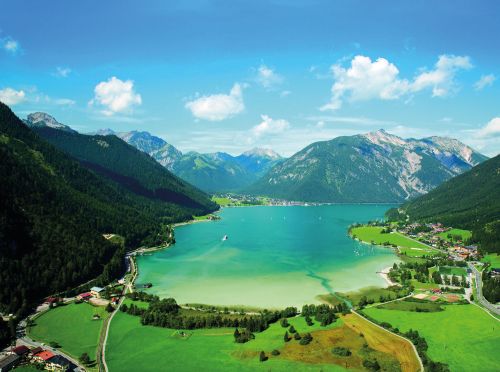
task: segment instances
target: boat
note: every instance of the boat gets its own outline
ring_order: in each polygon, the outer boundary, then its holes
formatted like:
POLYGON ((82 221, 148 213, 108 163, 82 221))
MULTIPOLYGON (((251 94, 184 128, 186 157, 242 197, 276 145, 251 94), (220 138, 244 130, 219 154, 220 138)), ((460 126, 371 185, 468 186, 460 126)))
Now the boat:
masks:
POLYGON ((226 235, 225 234, 222 240, 224 241, 228 239, 228 236, 226 235))

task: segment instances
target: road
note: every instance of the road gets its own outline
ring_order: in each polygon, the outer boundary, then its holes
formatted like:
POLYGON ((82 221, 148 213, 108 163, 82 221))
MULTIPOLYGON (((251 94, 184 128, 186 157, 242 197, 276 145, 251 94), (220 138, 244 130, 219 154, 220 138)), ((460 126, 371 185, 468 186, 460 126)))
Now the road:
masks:
POLYGON ((115 315, 119 310, 126 297, 124 296, 128 292, 132 292, 134 283, 138 273, 134 258, 133 256, 128 255, 127 257, 129 261, 131 272, 131 278, 125 285, 122 294, 122 296, 116 308, 110 316, 105 322, 102 329, 100 339, 97 356, 99 369, 101 370, 101 367, 105 372, 109 371, 105 358, 106 346, 111 322, 115 315))
POLYGON ((500 309, 496 306, 492 304, 485 299, 482 294, 482 278, 481 274, 472 263, 468 263, 468 265, 475 277, 476 289, 476 300, 484 307, 493 313, 497 315, 500 315, 500 309))
POLYGON ((77 368, 73 370, 76 372, 80 372, 85 371, 85 369, 80 363, 80 362, 66 354, 57 349, 56 349, 35 341, 26 336, 17 339, 17 344, 20 345, 24 345, 30 347, 41 347, 47 350, 49 350, 54 354, 59 355, 67 359, 77 366, 77 368))

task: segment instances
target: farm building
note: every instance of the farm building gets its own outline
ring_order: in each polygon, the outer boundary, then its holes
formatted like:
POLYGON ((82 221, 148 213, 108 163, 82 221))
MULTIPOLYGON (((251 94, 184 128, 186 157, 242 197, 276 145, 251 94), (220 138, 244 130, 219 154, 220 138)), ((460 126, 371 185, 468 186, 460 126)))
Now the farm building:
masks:
POLYGON ((89 292, 84 292, 86 293, 82 293, 77 296, 77 299, 85 301, 88 301, 92 296, 93 295, 89 292))
POLYGON ((95 297, 100 297, 102 292, 104 291, 104 288, 95 286, 90 289, 90 291, 91 295, 95 297))
POLYGON ((18 355, 14 354, 10 354, 1 359, 0 360, 0 372, 4 372, 12 370, 20 361, 20 357, 18 355))

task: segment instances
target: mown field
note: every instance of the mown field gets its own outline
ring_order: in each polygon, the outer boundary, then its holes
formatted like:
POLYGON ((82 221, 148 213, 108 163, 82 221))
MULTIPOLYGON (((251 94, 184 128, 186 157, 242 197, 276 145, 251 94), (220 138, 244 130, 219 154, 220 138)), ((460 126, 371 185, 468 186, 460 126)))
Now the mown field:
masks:
POLYGON ((481 260, 482 262, 489 263, 492 268, 500 268, 500 255, 496 254, 498 253, 492 253, 494 254, 489 254, 484 257, 481 260))
POLYGON ((473 305, 448 305, 443 307, 444 311, 431 312, 427 313, 374 308, 368 308, 364 310, 366 314, 380 322, 387 322, 405 332, 411 329, 417 330, 426 340, 429 346, 428 354, 433 360, 447 363, 452 371, 497 371, 500 364, 500 355, 497 350, 500 343, 500 323, 478 307, 473 305))
POLYGON ((463 240, 467 240, 471 238, 472 234, 472 232, 468 230, 458 229, 451 229, 451 230, 438 234, 438 236, 445 240, 447 240, 451 242, 455 241, 454 237, 457 236, 461 236, 463 240), (448 235, 452 235, 449 238, 448 235))
POLYGON ((400 252, 410 257, 421 257, 424 255, 434 255, 440 252, 429 248, 424 244, 406 237, 398 233, 382 233, 383 228, 375 226, 363 226, 352 228, 351 232, 352 236, 357 238, 362 241, 368 243, 372 243, 382 245, 385 243, 393 244, 400 247, 400 252))
POLYGON ((54 308, 43 314, 34 321, 34 325, 28 330, 28 335, 35 340, 47 344, 53 341, 58 343, 61 347, 61 349, 77 359, 84 353, 88 353, 91 359, 95 361, 99 335, 103 321, 108 314, 103 307, 95 307, 86 303, 76 304, 72 303, 67 305, 54 308), (101 320, 92 320, 94 314, 100 314, 101 320))
MULTIPOLYGON (((402 349, 398 341, 385 331, 376 329, 372 330, 364 325, 364 332, 373 336, 362 336, 349 324, 357 322, 350 319, 355 315, 349 315, 327 327, 321 327, 317 322, 312 326, 308 326, 302 317, 290 318, 289 322, 302 334, 310 331, 314 340, 308 345, 301 345, 295 339, 285 343, 283 337, 286 329, 277 323, 272 325, 264 332, 255 334, 256 338, 248 343, 240 344, 234 343, 233 328, 213 329, 206 329, 186 331, 188 337, 181 337, 177 330, 141 325, 138 317, 119 312, 113 320, 106 349, 107 361, 110 370, 119 372, 128 370, 157 371, 167 365, 170 370, 181 371, 190 371, 202 369, 206 371, 250 371, 261 370, 284 371, 341 371, 346 367, 361 370, 363 358, 377 359, 384 369, 390 371, 399 371, 399 363, 395 356, 397 350, 402 349), (346 357, 336 356, 330 351, 335 345, 349 348, 352 352, 352 356, 346 357), (382 343, 392 345, 393 351, 388 350, 375 341, 387 336, 378 334, 383 333, 390 337, 382 343), (266 362, 259 362, 259 351, 264 351, 269 358, 266 362), (273 349, 280 350, 280 355, 276 356, 270 355, 273 349)), ((411 354, 398 353, 406 358, 411 360, 411 354)))

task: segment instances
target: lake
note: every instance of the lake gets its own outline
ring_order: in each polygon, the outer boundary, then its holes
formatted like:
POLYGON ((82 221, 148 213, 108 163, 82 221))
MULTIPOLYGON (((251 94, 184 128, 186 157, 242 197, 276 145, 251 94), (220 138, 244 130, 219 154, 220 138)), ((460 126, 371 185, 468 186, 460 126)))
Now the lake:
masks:
POLYGON ((220 212, 221 220, 210 222, 203 222, 177 227, 175 231, 176 244, 170 248, 138 257, 139 276, 136 283, 152 282, 154 286, 147 291, 163 297, 173 297, 180 303, 201 303, 215 305, 237 305, 270 308, 281 308, 287 306, 301 306, 307 303, 318 303, 316 296, 334 291, 347 291, 369 286, 387 286, 384 280, 377 272, 399 261, 391 249, 363 244, 348 238, 347 229, 350 224, 383 218, 384 213, 391 205, 324 205, 320 206, 267 207, 249 207, 225 208, 220 212), (226 234, 228 239, 222 240, 226 234))

